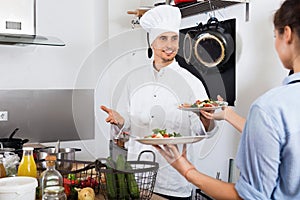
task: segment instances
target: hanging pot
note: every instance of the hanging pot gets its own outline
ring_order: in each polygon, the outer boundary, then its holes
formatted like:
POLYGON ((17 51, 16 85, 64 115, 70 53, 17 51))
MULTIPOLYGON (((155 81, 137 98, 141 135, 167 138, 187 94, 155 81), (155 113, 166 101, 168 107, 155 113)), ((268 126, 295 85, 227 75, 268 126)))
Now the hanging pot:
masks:
POLYGON ((185 36, 183 44, 184 46, 184 59, 188 64, 199 65, 205 68, 221 67, 228 61, 234 51, 234 42, 232 36, 223 29, 219 24, 218 20, 215 18, 210 18, 205 26, 201 24, 197 27, 197 30, 192 30, 188 32, 185 36))

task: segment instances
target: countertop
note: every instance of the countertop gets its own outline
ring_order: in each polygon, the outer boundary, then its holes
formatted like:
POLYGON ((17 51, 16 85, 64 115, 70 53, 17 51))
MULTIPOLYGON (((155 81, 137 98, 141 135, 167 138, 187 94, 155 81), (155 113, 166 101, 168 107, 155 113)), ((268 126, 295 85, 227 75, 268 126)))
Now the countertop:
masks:
MULTIPOLYGON (((151 200, 168 200, 164 198, 157 195, 153 194, 151 200)), ((96 194, 95 200, 107 200, 102 196, 104 195, 99 194, 97 196, 96 194)))

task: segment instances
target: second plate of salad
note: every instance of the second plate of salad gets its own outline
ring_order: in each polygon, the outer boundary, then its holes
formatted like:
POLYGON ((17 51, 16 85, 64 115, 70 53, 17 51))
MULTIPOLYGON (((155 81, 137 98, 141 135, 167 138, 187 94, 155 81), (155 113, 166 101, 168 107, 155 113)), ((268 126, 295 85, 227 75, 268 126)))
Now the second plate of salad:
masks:
POLYGON ((218 109, 224 106, 228 106, 228 103, 224 101, 205 100, 201 101, 201 100, 197 100, 192 104, 185 103, 180 105, 179 106, 178 108, 185 111, 194 111, 198 112, 200 110, 208 110, 206 111, 214 110, 218 109))
POLYGON ((152 134, 147 136, 144 138, 139 138, 135 140, 143 144, 151 145, 155 145, 174 144, 182 144, 193 143, 198 142, 208 137, 207 135, 195 136, 183 136, 179 133, 174 132, 170 133, 167 132, 166 129, 154 129, 152 134))

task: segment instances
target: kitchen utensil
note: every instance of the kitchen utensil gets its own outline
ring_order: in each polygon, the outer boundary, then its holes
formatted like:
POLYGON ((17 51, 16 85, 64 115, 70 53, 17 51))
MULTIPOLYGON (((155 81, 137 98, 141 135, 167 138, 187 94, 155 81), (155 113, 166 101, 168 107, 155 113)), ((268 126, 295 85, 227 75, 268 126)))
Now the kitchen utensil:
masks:
POLYGON ((45 148, 38 150, 38 161, 37 164, 39 165, 37 166, 45 169, 46 167, 46 163, 45 159, 47 155, 51 154, 56 155, 57 159, 56 164, 56 169, 61 170, 71 170, 72 168, 72 162, 64 162, 64 160, 73 161, 75 160, 75 152, 77 151, 81 151, 81 149, 75 148, 59 148, 59 149, 58 153, 55 153, 56 148, 55 147, 53 148, 45 148))
POLYGON ((144 14, 153 7, 142 7, 140 8, 139 8, 134 11, 127 11, 127 14, 137 15, 135 16, 140 17, 144 14))
POLYGON ((10 141, 16 133, 19 129, 20 128, 17 128, 10 134, 9 139, 10 141))
POLYGON ((0 142, 0 153, 10 152, 14 152, 16 150, 13 148, 4 148, 2 142, 0 142))
POLYGON ((185 61, 189 64, 200 66, 205 73, 208 68, 213 68, 218 67, 220 70, 224 64, 228 61, 232 54, 234 50, 234 42, 232 36, 223 28, 219 22, 216 17, 211 17, 204 26, 201 22, 195 30, 191 30, 187 32, 184 38, 183 44, 184 48, 184 53, 183 51, 185 61))
POLYGON ((20 128, 16 128, 10 135, 8 138, 0 138, 0 142, 2 143, 4 148, 14 148, 16 150, 21 150, 23 146, 23 144, 28 142, 30 140, 26 139, 14 138, 13 137, 19 129, 20 128))
POLYGON ((115 139, 119 139, 120 136, 123 132, 123 126, 118 133, 114 138, 115 139))
POLYGON ((58 140, 55 148, 55 153, 59 153, 60 145, 60 140, 58 140))

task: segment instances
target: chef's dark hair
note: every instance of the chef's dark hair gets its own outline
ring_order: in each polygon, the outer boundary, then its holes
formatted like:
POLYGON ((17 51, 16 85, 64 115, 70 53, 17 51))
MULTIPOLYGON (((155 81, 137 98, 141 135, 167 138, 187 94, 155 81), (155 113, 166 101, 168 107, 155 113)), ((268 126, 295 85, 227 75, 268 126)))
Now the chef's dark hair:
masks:
POLYGON ((281 6, 276 12, 274 16, 274 20, 273 21, 275 29, 281 34, 284 32, 284 28, 285 26, 289 26, 291 29, 291 30, 295 32, 300 39, 300 4, 299 0, 285 0, 282 4, 281 6))

